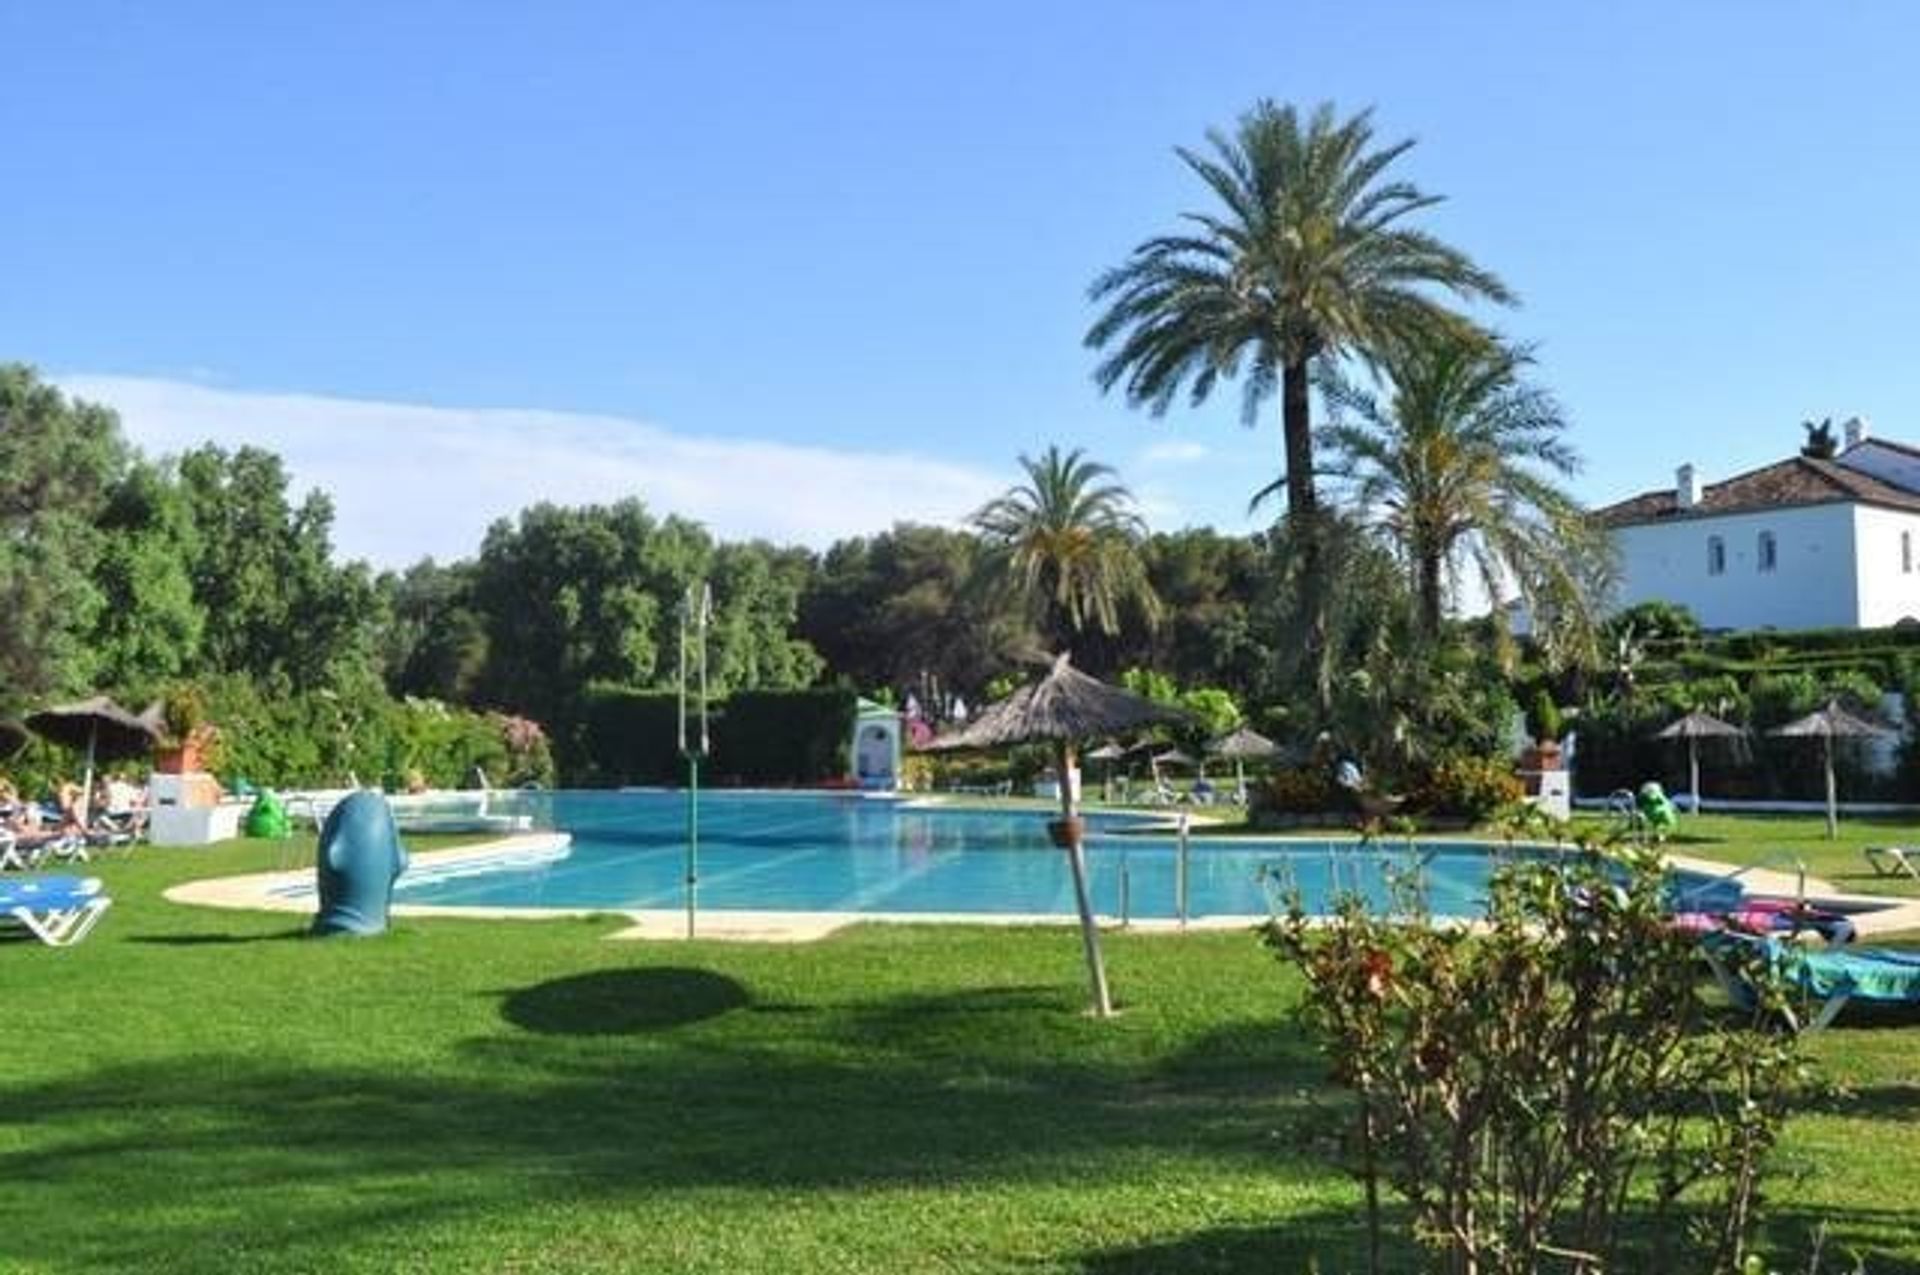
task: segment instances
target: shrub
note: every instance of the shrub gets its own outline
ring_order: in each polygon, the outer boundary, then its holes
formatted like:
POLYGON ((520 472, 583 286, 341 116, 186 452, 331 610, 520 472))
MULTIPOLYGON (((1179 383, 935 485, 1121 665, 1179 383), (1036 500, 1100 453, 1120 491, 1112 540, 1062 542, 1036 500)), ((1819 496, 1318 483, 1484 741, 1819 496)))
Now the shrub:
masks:
POLYGON ((1806 1078, 1795 1038, 1710 1019, 1695 993, 1695 939, 1672 929, 1663 911, 1664 871, 1650 852, 1612 862, 1590 854, 1504 868, 1494 879, 1484 935, 1432 923, 1415 888, 1402 888, 1389 916, 1373 914, 1357 897, 1341 900, 1329 924, 1304 913, 1297 897, 1267 931, 1268 945, 1301 969, 1308 987, 1300 1014, 1328 1055, 1334 1079, 1356 1096, 1347 1142, 1367 1203, 1368 1271, 1381 1270, 1382 1190, 1401 1195, 1411 1210, 1413 1237, 1439 1258, 1434 1268, 1497 1275, 1533 1275, 1543 1269, 1731 1272, 1747 1269, 1758 1220, 1760 1174, 1806 1078))
POLYGON ((1278 769, 1252 788, 1249 794, 1250 813, 1257 814, 1264 811, 1282 814, 1318 814, 1334 809, 1339 805, 1331 779, 1322 768, 1299 767, 1278 769))
POLYGON ((1461 817, 1476 822, 1482 821, 1504 806, 1520 800, 1524 794, 1523 786, 1507 761, 1479 756, 1456 756, 1443 759, 1421 774, 1407 795, 1407 807, 1413 812, 1450 817, 1461 817))

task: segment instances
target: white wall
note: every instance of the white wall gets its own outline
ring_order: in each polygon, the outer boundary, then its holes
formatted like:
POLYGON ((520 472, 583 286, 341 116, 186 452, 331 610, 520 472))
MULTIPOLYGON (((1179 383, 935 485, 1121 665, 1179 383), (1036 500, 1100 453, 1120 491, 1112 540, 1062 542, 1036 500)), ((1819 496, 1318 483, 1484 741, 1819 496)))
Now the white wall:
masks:
POLYGON ((1887 626, 1907 618, 1920 619, 1920 514, 1865 506, 1853 506, 1857 589, 1861 627, 1887 626), (1903 570, 1901 539, 1903 532, 1912 538, 1911 570, 1903 570))
MULTIPOLYGON (((1843 627, 1861 625, 1854 560, 1855 512, 1881 513, 1844 503, 1668 521, 1616 529, 1621 579, 1614 598, 1621 607, 1648 600, 1665 600, 1686 605, 1706 628, 1714 629, 1843 627), (1778 549, 1774 571, 1758 571, 1758 539, 1761 531, 1772 531, 1778 549), (1719 576, 1708 574, 1708 539, 1717 534, 1726 544, 1726 568, 1719 576)), ((1899 553, 1896 534, 1892 552, 1899 553)))

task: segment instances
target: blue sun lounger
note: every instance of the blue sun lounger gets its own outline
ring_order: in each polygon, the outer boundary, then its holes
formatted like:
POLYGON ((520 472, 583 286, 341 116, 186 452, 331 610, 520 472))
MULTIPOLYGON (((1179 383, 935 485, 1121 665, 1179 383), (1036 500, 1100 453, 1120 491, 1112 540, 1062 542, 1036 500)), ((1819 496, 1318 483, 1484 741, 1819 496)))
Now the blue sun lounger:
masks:
MULTIPOLYGON (((1810 1031, 1828 1026, 1849 1002, 1920 1008, 1920 951, 1879 948, 1809 948, 1772 938, 1750 938, 1722 933, 1708 938, 1702 945, 1710 965, 1732 1001, 1748 1009, 1756 1002, 1755 990, 1733 959, 1736 945, 1747 945, 1763 959, 1775 978, 1804 1006, 1819 1005, 1804 1024, 1810 1031)), ((1798 1030, 1801 1016, 1790 1002, 1785 1011, 1789 1024, 1798 1030)))
POLYGON ((43 875, 0 880, 0 936, 26 936, 53 947, 70 946, 84 938, 111 904, 98 879, 59 875, 43 875))

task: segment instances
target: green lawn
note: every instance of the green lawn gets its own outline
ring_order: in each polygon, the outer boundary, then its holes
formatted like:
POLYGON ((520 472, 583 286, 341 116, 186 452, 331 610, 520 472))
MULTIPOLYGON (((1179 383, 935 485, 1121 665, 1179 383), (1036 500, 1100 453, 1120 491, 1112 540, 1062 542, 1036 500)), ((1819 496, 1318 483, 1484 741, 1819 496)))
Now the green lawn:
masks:
MULTIPOLYGON (((191 852, 150 850, 101 866, 117 904, 86 944, 61 953, 15 944, 0 949, 6 1040, 0 1063, 0 1271, 1092 1271, 1102 1273, 1348 1270, 1356 1255, 1356 1191, 1321 1158, 1329 1119, 1321 1065, 1288 1021, 1296 984, 1247 934, 1110 937, 1109 957, 1124 1015, 1108 1024, 1083 1017, 1078 947, 1070 930, 864 927, 812 946, 602 942, 613 923, 408 922, 383 940, 307 942, 294 918, 182 908, 158 897, 168 882, 274 864, 284 848, 257 844, 191 852)), ((1871 1272, 1920 1270, 1920 1025, 1875 1023, 1824 1032, 1813 1048, 1842 1090, 1793 1123, 1775 1197, 1776 1241, 1789 1252, 1822 1220, 1839 1240, 1873 1251, 1871 1272)))

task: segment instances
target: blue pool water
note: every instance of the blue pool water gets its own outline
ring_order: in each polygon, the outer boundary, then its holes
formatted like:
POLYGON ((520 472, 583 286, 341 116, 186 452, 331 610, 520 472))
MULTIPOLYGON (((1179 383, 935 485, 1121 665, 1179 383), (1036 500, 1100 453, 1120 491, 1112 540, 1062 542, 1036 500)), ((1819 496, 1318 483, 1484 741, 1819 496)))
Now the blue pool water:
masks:
MULTIPOLYGON (((722 793, 703 795, 700 806, 699 902, 702 909, 733 910, 1071 915, 1074 907, 1066 856, 1048 845, 1043 814, 925 808, 856 796, 722 793)), ((396 902, 469 906, 634 909, 684 906, 685 797, 672 792, 562 792, 514 795, 538 826, 570 832, 573 846, 562 859, 523 862, 472 875, 406 877, 400 881, 396 902)), ((1264 917, 1269 909, 1268 874, 1300 889, 1310 908, 1353 890, 1384 903, 1394 874, 1417 872, 1436 916, 1479 915, 1494 856, 1491 846, 1447 842, 1360 849, 1351 841, 1196 841, 1191 846, 1188 879, 1190 916, 1264 917)), ((1107 916, 1176 917, 1176 837, 1168 831, 1130 833, 1154 822, 1139 816, 1095 815, 1088 817, 1087 855, 1096 910, 1107 916)))

